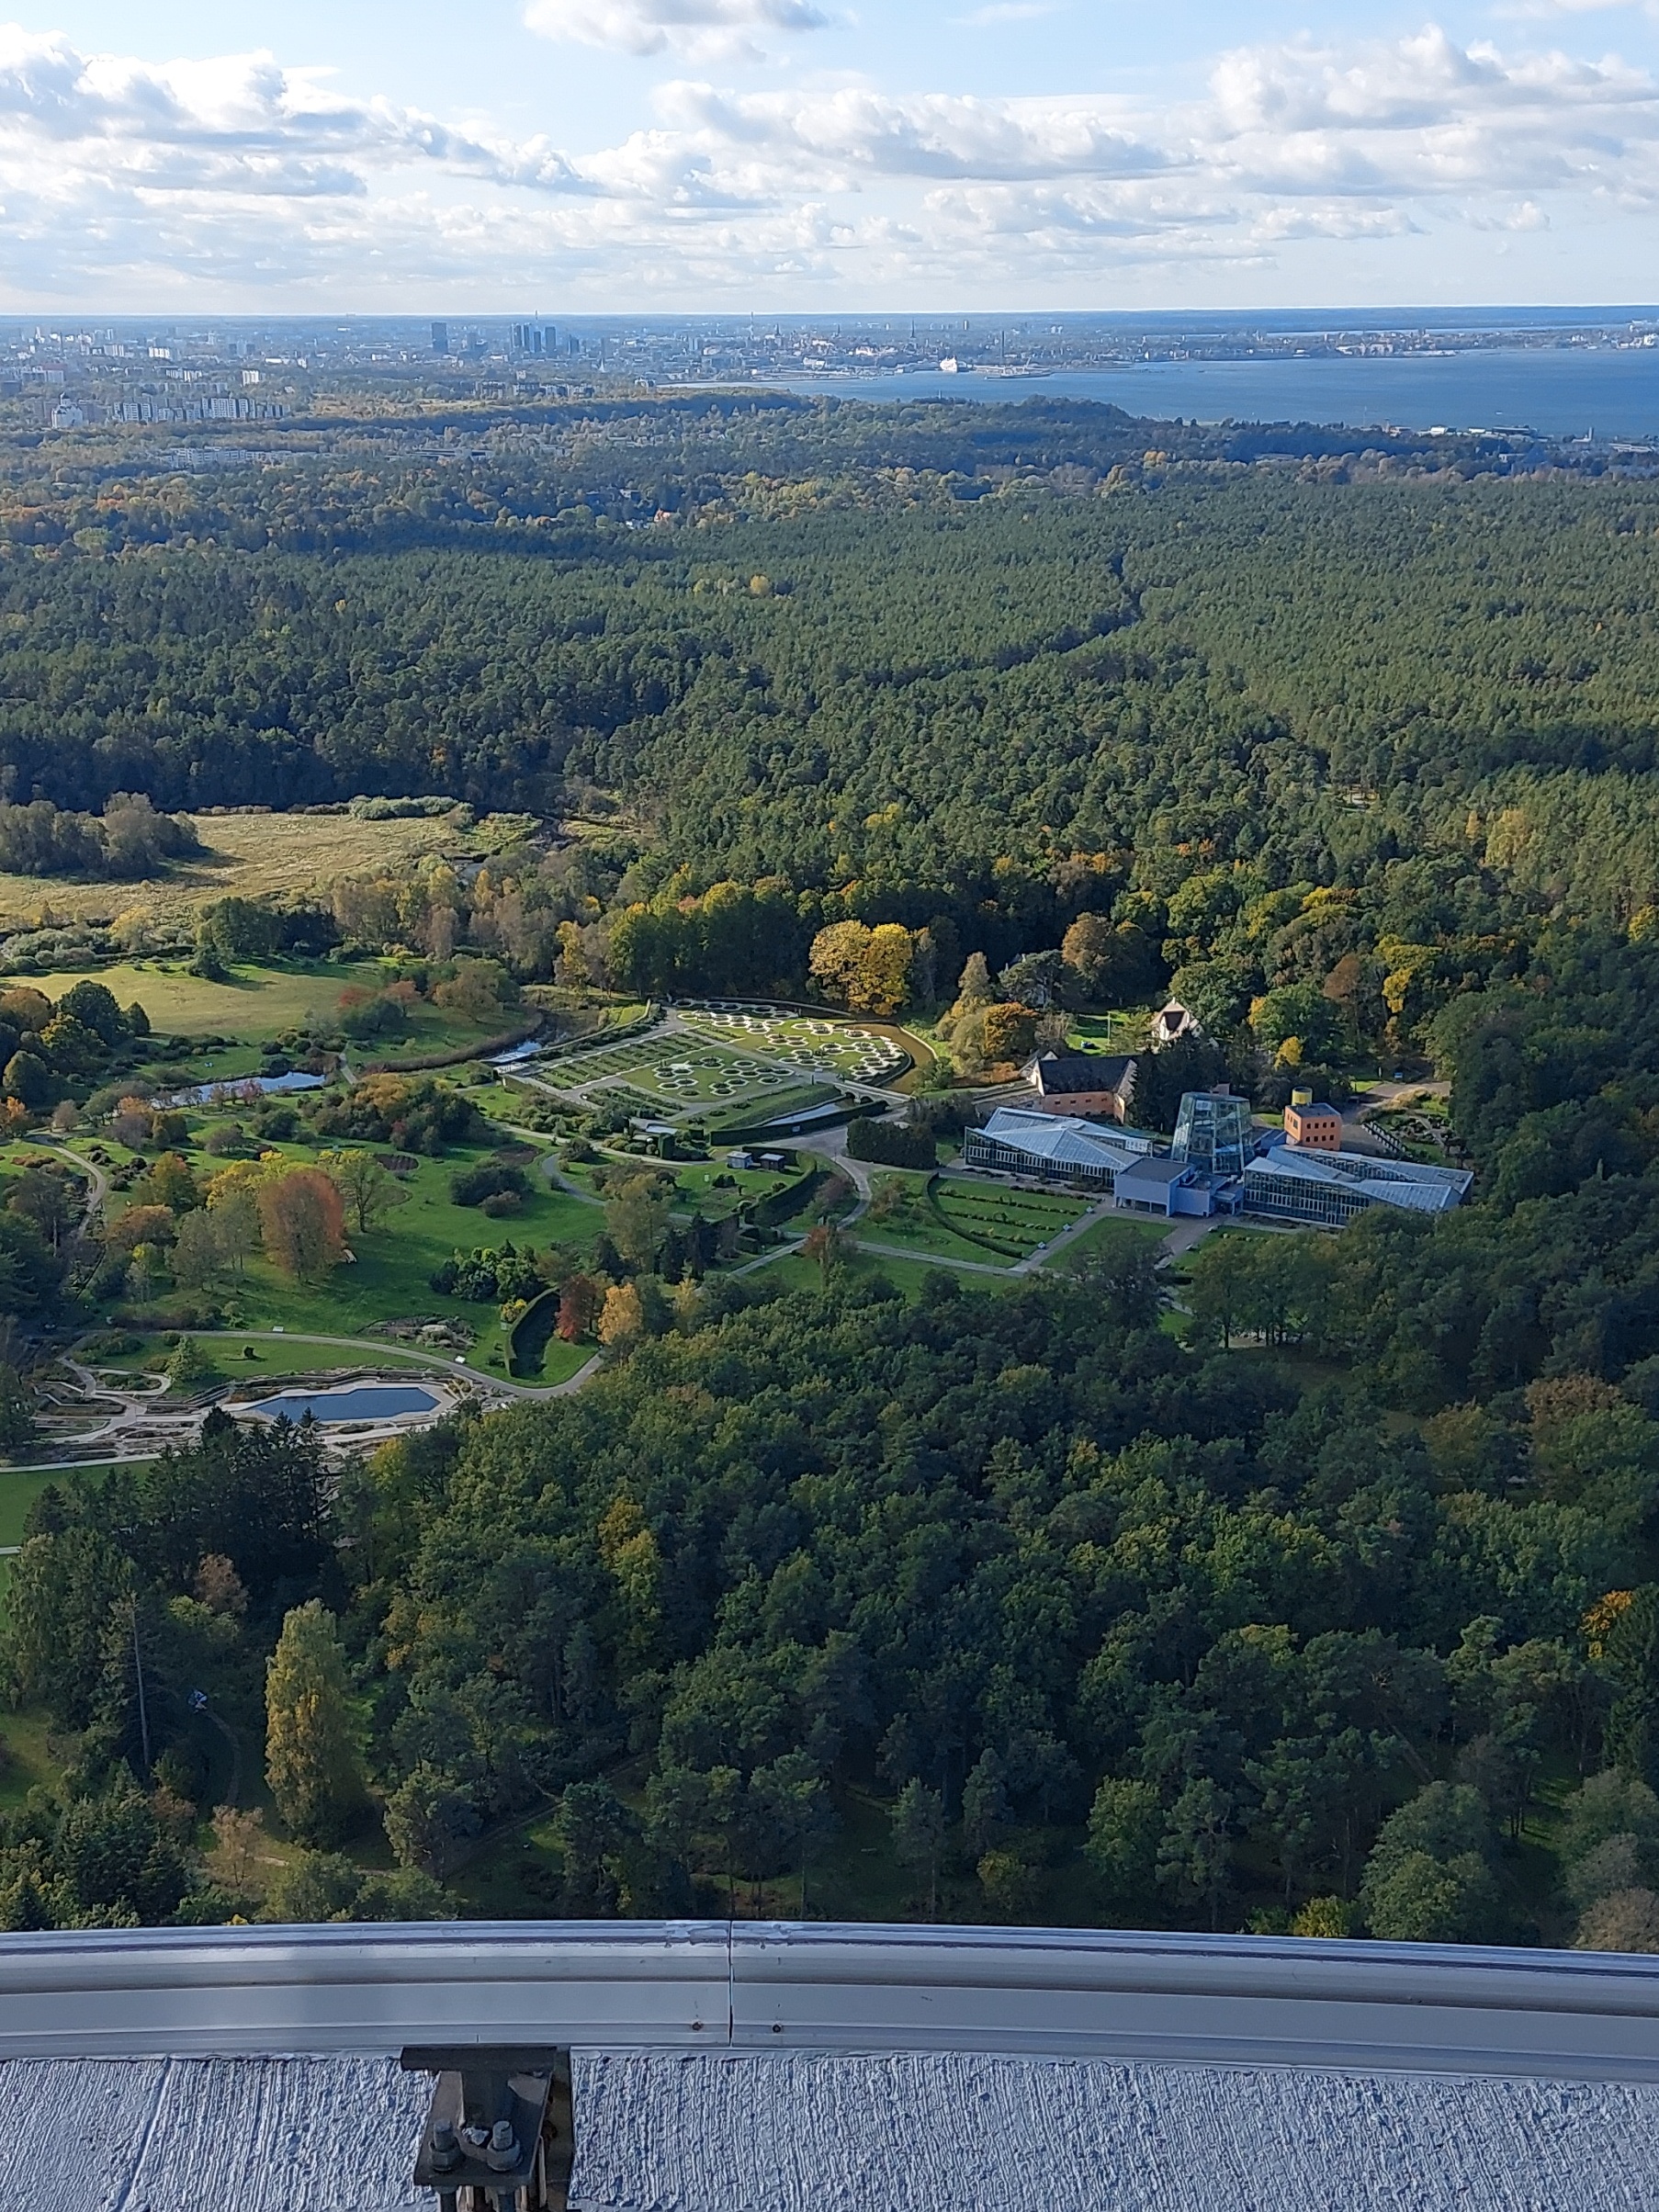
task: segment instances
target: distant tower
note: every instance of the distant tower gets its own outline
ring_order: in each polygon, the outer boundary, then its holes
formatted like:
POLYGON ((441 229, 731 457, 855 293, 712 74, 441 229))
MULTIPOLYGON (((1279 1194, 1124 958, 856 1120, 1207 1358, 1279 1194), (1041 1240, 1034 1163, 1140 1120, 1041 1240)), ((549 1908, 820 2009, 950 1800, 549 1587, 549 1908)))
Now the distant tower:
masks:
POLYGON ((434 321, 431 324, 431 350, 434 356, 446 356, 448 353, 448 334, 446 322, 434 321))

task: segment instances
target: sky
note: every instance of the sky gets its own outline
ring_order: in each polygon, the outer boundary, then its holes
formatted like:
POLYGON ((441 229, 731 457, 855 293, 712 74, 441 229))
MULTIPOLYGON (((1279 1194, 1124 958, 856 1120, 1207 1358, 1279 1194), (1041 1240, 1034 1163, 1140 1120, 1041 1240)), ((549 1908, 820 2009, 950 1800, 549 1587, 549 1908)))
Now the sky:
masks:
POLYGON ((49 313, 469 313, 984 311, 1635 302, 1659 296, 1659 0, 1494 0, 1427 17, 1410 6, 1103 0, 42 0, 0 28, 0 309, 49 313))

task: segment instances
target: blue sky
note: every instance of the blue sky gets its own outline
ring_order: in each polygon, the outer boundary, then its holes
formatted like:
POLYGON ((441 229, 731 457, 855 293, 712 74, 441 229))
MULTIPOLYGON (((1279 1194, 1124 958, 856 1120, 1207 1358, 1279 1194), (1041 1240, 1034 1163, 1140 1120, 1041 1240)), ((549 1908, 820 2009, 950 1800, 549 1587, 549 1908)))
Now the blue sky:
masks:
POLYGON ((1007 310, 1628 301, 1659 293, 1659 4, 1523 0, 1439 11, 1320 5, 1132 6, 1109 0, 40 0, 0 29, 0 304, 40 311, 475 311, 1007 310))

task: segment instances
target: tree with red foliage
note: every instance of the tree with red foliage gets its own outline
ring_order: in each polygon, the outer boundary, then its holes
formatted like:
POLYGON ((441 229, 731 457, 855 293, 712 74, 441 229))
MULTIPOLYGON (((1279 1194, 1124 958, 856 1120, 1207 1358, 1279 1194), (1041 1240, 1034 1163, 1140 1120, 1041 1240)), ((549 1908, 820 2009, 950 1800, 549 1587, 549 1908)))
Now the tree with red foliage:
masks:
POLYGON ((598 1287, 586 1276, 579 1274, 570 1278, 563 1287, 560 1295, 556 1332, 562 1341, 575 1343, 591 1335, 602 1301, 598 1287))
POLYGON ((264 1251, 280 1271, 298 1281, 318 1281, 327 1275, 345 1256, 344 1211, 341 1192, 331 1178, 318 1168, 299 1168, 261 1184, 257 1194, 264 1251))

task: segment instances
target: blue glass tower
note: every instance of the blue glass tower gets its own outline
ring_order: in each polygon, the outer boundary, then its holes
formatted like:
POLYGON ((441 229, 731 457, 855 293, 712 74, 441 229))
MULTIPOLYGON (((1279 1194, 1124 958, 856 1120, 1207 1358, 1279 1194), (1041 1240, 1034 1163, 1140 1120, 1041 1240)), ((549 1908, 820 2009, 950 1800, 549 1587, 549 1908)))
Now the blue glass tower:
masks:
POLYGON ((1211 1093, 1189 1093, 1182 1096, 1172 1146, 1172 1158, 1222 1178, 1238 1177, 1255 1153, 1257 1141, 1250 1104, 1246 1099, 1211 1093))

